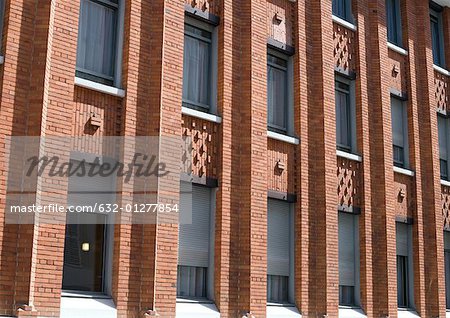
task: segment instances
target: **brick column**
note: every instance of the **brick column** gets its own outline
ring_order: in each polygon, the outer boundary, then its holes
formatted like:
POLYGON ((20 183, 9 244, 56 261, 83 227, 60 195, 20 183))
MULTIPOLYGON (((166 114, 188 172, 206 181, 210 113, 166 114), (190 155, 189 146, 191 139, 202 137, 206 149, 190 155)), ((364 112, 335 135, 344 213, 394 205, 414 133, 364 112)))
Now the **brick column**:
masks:
POLYGON ((424 277, 425 307, 420 314, 428 317, 445 316, 445 287, 443 232, 443 225, 442 210, 440 198, 441 194, 438 137, 437 120, 434 84, 434 77, 429 10, 428 2, 408 0, 407 3, 409 8, 415 12, 414 19, 409 22, 415 26, 416 39, 414 49, 415 54, 410 56, 415 65, 415 73, 411 72, 411 77, 415 76, 422 84, 417 86, 417 94, 418 114, 420 118, 419 139, 424 146, 420 147, 420 162, 421 178, 417 177, 417 182, 422 184, 421 202, 423 213, 423 220, 419 220, 423 227, 423 245, 426 250, 424 254, 424 277))
POLYGON ((354 15, 357 22, 357 40, 356 69, 357 77, 355 83, 356 113, 357 143, 357 148, 363 158, 362 166, 361 185, 361 194, 362 202, 359 228, 360 248, 360 273, 361 307, 369 318, 374 316, 374 311, 373 264, 372 219, 374 211, 372 208, 372 178, 376 178, 371 173, 372 158, 370 156, 371 151, 370 134, 368 133, 370 121, 369 116, 369 100, 368 93, 370 85, 369 82, 369 64, 367 59, 371 56, 368 50, 368 43, 371 33, 367 24, 369 13, 367 0, 353 2, 354 11, 354 15))
POLYGON ((338 288, 339 282, 338 259, 338 223, 336 185, 336 136, 333 45, 332 38, 333 30, 331 14, 332 10, 331 1, 305 0, 304 26, 307 40, 306 53, 307 62, 305 76, 307 99, 301 98, 306 104, 301 107, 301 170, 302 240, 307 244, 308 260, 304 261, 305 267, 301 269, 309 272, 302 281, 307 279, 308 285, 308 303, 302 298, 302 312, 308 317, 327 315, 331 317, 338 317, 338 288))
MULTIPOLYGON (((30 104, 36 103, 36 109, 40 109, 38 105, 42 102, 41 137, 68 136, 72 135, 72 127, 66 124, 72 121, 72 103, 70 99, 62 100, 59 95, 74 96, 74 73, 75 67, 79 1, 75 1, 68 4, 56 1, 47 4, 38 6, 36 21, 42 24, 43 29, 37 28, 36 35, 47 33, 47 41, 35 41, 35 47, 43 52, 43 59, 36 64, 37 70, 46 70, 39 82, 33 80, 31 92, 37 94, 31 98, 30 104)), ((33 237, 33 247, 31 257, 30 281, 28 299, 28 303, 40 316, 59 317, 65 231, 65 215, 56 217, 52 214, 50 224, 48 216, 37 216, 35 221, 33 237)), ((42 196, 38 191, 35 199, 38 204, 58 203, 64 204, 67 191, 67 178, 58 179, 42 175, 37 181, 43 188, 45 192, 42 196)), ((46 152, 60 156, 62 160, 68 160, 67 143, 63 141, 50 140, 46 139, 41 142, 41 149, 46 152)), ((36 313, 18 310, 18 316, 34 315, 36 313)))
POLYGON ((266 175, 267 127, 267 65, 266 2, 262 0, 240 2, 241 18, 241 43, 242 47, 241 70, 241 100, 239 104, 241 117, 240 136, 240 188, 241 192, 239 206, 239 286, 238 295, 239 311, 250 311, 257 317, 264 317, 266 308, 267 231, 267 179, 266 175))
MULTIPOLYGON (((161 97, 158 101, 160 116, 160 126, 159 130, 160 140, 159 161, 166 163, 168 171, 180 171, 181 149, 181 106, 183 66, 184 31, 184 1, 180 0, 167 2, 161 0, 157 6, 163 10, 164 27, 162 31, 162 46, 161 91, 161 97), (172 138, 179 137, 179 143, 168 141, 166 137, 172 138)), ((161 316, 174 316, 175 312, 177 271, 178 247, 178 220, 164 217, 164 215, 159 215, 156 231, 156 260, 155 271, 154 308, 161 316)), ((158 203, 179 204, 179 189, 180 183, 178 172, 175 178, 165 178, 158 183, 158 203)))
MULTIPOLYGON (((2 124, 0 126, 0 315, 13 315, 15 311, 14 297, 27 300, 29 280, 28 264, 24 266, 25 276, 19 283, 16 277, 18 269, 16 265, 17 257, 17 239, 20 226, 12 224, 5 224, 6 184, 7 171, 6 162, 5 136, 24 136, 27 128, 27 118, 28 108, 27 97, 30 86, 31 59, 33 47, 33 37, 35 10, 35 1, 6 1, 1 54, 5 56, 5 62, 0 67, 0 96, 1 100, 0 107, 0 116, 2 124), (22 285, 18 289, 17 285, 22 285)), ((22 238, 30 245, 31 238, 22 238)), ((29 248, 20 254, 31 253, 29 248)))
POLYGON ((308 103, 308 76, 305 71, 308 65, 307 50, 306 18, 309 13, 306 4, 302 1, 296 1, 295 6, 294 32, 293 41, 295 48, 295 54, 293 58, 294 70, 294 124, 296 135, 301 137, 299 150, 297 154, 300 166, 297 170, 298 189, 301 189, 297 195, 298 202, 295 205, 295 290, 295 302, 299 311, 306 315, 309 307, 309 279, 310 275, 309 268, 309 215, 308 211, 309 201, 309 194, 308 189, 309 185, 308 172, 309 162, 308 115, 307 111, 308 103))
POLYGON ((235 187, 239 187, 238 178, 239 170, 237 166, 239 162, 238 152, 232 149, 238 136, 239 126, 239 100, 237 96, 239 88, 238 70, 239 60, 238 32, 236 32, 239 21, 236 15, 237 10, 232 8, 237 7, 234 1, 223 0, 220 4, 222 12, 219 28, 218 67, 218 112, 222 117, 222 123, 220 127, 219 158, 219 187, 216 198, 215 231, 215 244, 214 265, 215 269, 214 282, 214 293, 215 303, 223 317, 231 316, 232 304, 231 298, 238 296, 231 289, 233 278, 230 274, 231 266, 230 248, 231 232, 231 217, 232 211, 237 211, 232 205, 237 203, 239 197, 235 187))
MULTIPOLYGON (((370 225, 366 224, 369 229, 365 235, 368 242, 372 241, 372 272, 374 276, 373 282, 373 315, 396 317, 397 313, 396 270, 396 242, 395 237, 394 184, 390 94, 390 72, 384 65, 384 61, 388 60, 385 0, 361 2, 361 6, 366 6, 368 15, 366 19, 359 24, 365 23, 364 28, 371 31, 365 33, 366 37, 359 42, 365 45, 368 59, 366 75, 363 79, 369 81, 363 85, 367 88, 368 108, 368 121, 369 125, 365 127, 370 132, 368 149, 364 148, 364 161, 370 157, 370 164, 364 163, 364 182, 370 181, 369 188, 372 194, 365 194, 365 200, 371 200, 365 203, 365 208, 370 207, 372 232, 370 233, 370 225), (368 238, 369 233, 373 238, 368 238), (370 173, 369 178, 366 173, 370 173)), ((370 261, 370 256, 366 256, 365 262, 370 261)), ((371 266, 368 262, 366 266, 371 266)))

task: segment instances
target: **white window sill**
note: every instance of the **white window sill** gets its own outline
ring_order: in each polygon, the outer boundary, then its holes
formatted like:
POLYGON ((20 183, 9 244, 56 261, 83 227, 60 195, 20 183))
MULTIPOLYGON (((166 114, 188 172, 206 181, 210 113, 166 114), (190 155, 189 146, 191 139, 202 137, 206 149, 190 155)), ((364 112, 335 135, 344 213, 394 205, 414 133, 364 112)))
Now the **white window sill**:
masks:
POLYGON ((217 308, 214 303, 203 303, 194 301, 190 302, 181 301, 177 298, 176 307, 176 317, 179 318, 220 318, 220 314, 217 308))
POLYGON ((0 65, 4 64, 4 56, 1 56, 0 54, 0 65))
POLYGON ((190 108, 182 106, 182 114, 183 114, 198 118, 208 121, 220 124, 222 122, 222 118, 216 115, 192 109, 193 108, 190 108))
MULTIPOLYGON (((441 179, 440 182, 441 185, 445 186, 450 187, 450 181, 445 180, 441 179)), ((450 311, 449 312, 450 314, 450 311)))
POLYGON ((273 139, 296 145, 298 145, 300 141, 299 140, 298 138, 282 134, 267 130, 267 137, 273 139))
POLYGON ((446 76, 450 76, 450 71, 447 70, 437 65, 433 64, 433 66, 434 70, 446 76))
POLYGON ((268 302, 266 309, 266 317, 269 318, 299 318, 303 317, 301 315, 295 306, 282 305, 278 304, 269 304, 268 302))
POLYGON ((416 311, 408 309, 399 308, 397 317, 400 318, 420 318, 416 311))
POLYGON ((336 150, 336 155, 340 157, 355 161, 360 162, 362 162, 362 156, 356 154, 350 153, 340 150, 336 150))
POLYGON ((81 87, 93 90, 99 92, 119 97, 124 97, 125 95, 125 90, 110 86, 102 84, 92 81, 77 77, 75 77, 75 85, 81 87))
POLYGON ((447 309, 446 314, 446 318, 450 318, 450 310, 447 309))
POLYGON ((353 31, 356 31, 357 29, 356 25, 353 24, 345 20, 334 15, 332 15, 332 20, 338 24, 347 28, 353 31))
POLYGON ((387 47, 392 50, 402 55, 407 56, 408 56, 408 51, 390 42, 387 42, 387 47))
POLYGON ((360 308, 346 307, 339 307, 338 317, 341 318, 365 318, 367 317, 364 312, 360 308))
POLYGON ((394 172, 409 176, 414 176, 415 174, 415 172, 411 170, 395 166, 393 166, 393 170, 394 172))

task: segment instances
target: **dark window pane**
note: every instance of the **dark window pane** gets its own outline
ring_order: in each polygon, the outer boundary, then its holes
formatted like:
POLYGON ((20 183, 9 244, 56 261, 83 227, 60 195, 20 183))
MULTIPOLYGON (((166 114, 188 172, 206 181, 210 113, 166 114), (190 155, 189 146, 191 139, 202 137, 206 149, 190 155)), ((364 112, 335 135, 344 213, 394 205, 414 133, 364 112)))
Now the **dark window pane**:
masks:
POLYGON ((278 130, 281 132, 286 132, 287 128, 287 107, 288 103, 287 88, 287 61, 271 55, 268 55, 268 63, 267 86, 268 124, 271 129, 278 130))
POLYGON ((335 93, 336 113, 336 130, 337 144, 338 148, 347 151, 351 151, 351 118, 350 97, 349 86, 344 83, 336 81, 335 84, 336 89, 335 93))
POLYGON ((389 42, 393 43, 397 45, 401 46, 401 40, 399 32, 400 32, 401 28, 400 29, 401 23, 401 16, 399 10, 399 5, 398 0, 386 0, 387 25, 388 37, 389 42))
POLYGON ((355 305, 354 290, 354 286, 346 286, 340 285, 339 288, 339 305, 346 306, 351 306, 355 305))
POLYGON ((284 303, 288 303, 288 284, 289 276, 267 275, 267 302, 284 303))
POLYGON ((183 70, 183 102, 186 106, 206 110, 210 108, 210 93, 211 71, 211 43, 203 38, 211 38, 211 33, 194 27, 189 25, 185 25, 184 51, 183 70))
POLYGON ((114 74, 116 43, 117 13, 117 7, 107 5, 103 3, 89 0, 82 0, 80 10, 79 27, 77 53, 77 76, 107 84, 112 84, 114 79, 114 74))
POLYGON ((450 251, 446 249, 445 254, 445 269, 446 289, 446 308, 449 309, 450 309, 450 251))
POLYGON ((398 303, 398 307, 405 308, 409 307, 409 297, 408 266, 408 257, 404 256, 397 255, 397 291, 398 303))
POLYGON ((177 296, 181 297, 194 298, 206 298, 206 292, 207 268, 203 267, 184 266, 178 265, 177 282, 177 296))
POLYGON ((448 180, 448 164, 446 160, 440 159, 440 171, 441 179, 448 180))
POLYGON ((332 5, 332 10, 334 15, 348 21, 350 20, 351 4, 351 0, 333 0, 332 5))
POLYGON ((400 167, 404 167, 404 148, 399 146, 393 145, 393 151, 394 165, 400 167))
POLYGON ((430 17, 431 28, 432 44, 433 56, 433 60, 434 64, 438 65, 442 65, 441 52, 442 48, 441 37, 441 32, 439 19, 436 16, 432 15, 430 17))

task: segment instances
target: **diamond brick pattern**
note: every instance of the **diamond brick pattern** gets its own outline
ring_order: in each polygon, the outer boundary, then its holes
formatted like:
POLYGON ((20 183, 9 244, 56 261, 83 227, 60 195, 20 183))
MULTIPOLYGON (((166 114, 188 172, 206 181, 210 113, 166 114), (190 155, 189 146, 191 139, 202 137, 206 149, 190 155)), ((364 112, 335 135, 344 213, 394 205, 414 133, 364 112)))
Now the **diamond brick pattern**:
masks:
POLYGON ((185 0, 185 3, 200 10, 204 12, 208 12, 217 15, 219 15, 219 2, 216 0, 217 1, 211 0, 185 0))
POLYGON ((442 210, 444 225, 444 229, 450 230, 450 187, 444 186, 442 186, 441 198, 442 206, 442 210))
POLYGON ((333 30, 334 58, 335 66, 340 69, 344 71, 355 71, 355 60, 354 62, 355 45, 356 45, 354 32, 334 23, 333 30))
POLYGON ((337 188, 338 198, 338 202, 339 206, 346 207, 354 206, 359 207, 361 202, 360 195, 360 163, 344 158, 338 157, 337 166, 337 178, 338 184, 337 188))
POLYGON ((444 111, 448 110, 449 106, 449 91, 448 84, 449 80, 448 77, 441 74, 437 72, 435 72, 434 85, 435 83, 435 93, 436 105, 437 109, 444 111))
POLYGON ((218 129, 217 124, 188 116, 183 116, 182 121, 182 136, 183 140, 182 161, 182 172, 199 176, 200 177, 208 177, 217 178, 217 151, 218 129))

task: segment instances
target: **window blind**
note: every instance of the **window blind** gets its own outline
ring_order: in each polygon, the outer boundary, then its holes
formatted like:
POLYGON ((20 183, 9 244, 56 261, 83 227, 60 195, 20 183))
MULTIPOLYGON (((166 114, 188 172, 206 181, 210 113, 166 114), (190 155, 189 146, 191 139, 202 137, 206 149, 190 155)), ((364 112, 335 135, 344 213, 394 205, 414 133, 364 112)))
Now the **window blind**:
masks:
POLYGON ((404 123, 403 106, 404 108, 403 102, 396 98, 391 98, 391 115, 392 125, 393 141, 393 145, 404 148, 405 144, 404 132, 405 130, 404 123))
POLYGON ((111 85, 114 78, 114 70, 116 47, 116 38, 118 14, 118 1, 107 0, 101 1, 85 0, 81 0, 77 54, 77 74, 91 80, 97 80, 111 85))
POLYGON ((290 236, 289 203, 278 200, 270 199, 268 201, 268 217, 267 260, 267 275, 289 276, 290 252, 290 236))
POLYGON ((346 286, 355 286, 355 222, 355 216, 351 214, 347 213, 339 213, 338 220, 338 232, 339 264, 339 285, 346 286))
POLYGON ((405 256, 409 256, 409 230, 408 225, 403 223, 397 223, 396 226, 396 249, 397 255, 405 256))
POLYGON ((444 232, 444 246, 445 250, 444 254, 445 258, 445 274, 446 294, 446 308, 450 310, 450 232, 444 232))
POLYGON ((180 213, 192 213, 192 224, 180 224, 179 229, 179 256, 178 265, 198 267, 209 267, 209 261, 210 232, 211 210, 211 191, 209 188, 192 185, 192 194, 187 193, 181 193, 180 200, 180 213), (192 196, 192 200, 188 197, 192 196))

